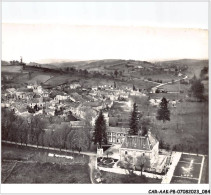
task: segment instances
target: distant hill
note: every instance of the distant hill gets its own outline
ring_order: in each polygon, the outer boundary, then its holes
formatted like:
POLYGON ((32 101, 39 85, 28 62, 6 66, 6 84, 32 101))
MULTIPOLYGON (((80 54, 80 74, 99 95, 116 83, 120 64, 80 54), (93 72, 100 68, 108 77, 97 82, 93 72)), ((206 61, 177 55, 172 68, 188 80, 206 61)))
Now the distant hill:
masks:
POLYGON ((1 65, 3 66, 10 65, 10 63, 6 61, 1 60, 1 65))
MULTIPOLYGON (((127 71, 127 69, 138 67, 145 68, 152 68, 156 66, 159 67, 166 67, 164 68, 173 67, 181 67, 185 66, 188 67, 187 72, 188 75, 191 76, 196 73, 196 76, 199 76, 201 70, 204 66, 208 66, 208 60, 183 59, 176 60, 158 61, 154 62, 144 61, 131 60, 113 59, 93 60, 81 61, 65 60, 57 59, 59 60, 53 59, 55 60, 47 60, 46 61, 51 61, 51 63, 44 63, 31 62, 26 65, 29 66, 33 66, 57 70, 58 69, 62 69, 74 67, 74 68, 83 70, 85 69, 89 71, 111 72, 116 71, 114 70, 123 71, 127 71)), ((10 65, 9 62, 3 61, 2 60, 2 65, 10 65)), ((41 60, 44 62, 45 60, 41 60)))
POLYGON ((164 61, 156 62, 157 65, 164 66, 173 66, 171 65, 187 66, 188 68, 187 74, 190 76, 193 76, 194 73, 196 76, 199 76, 201 71, 204 66, 208 67, 209 63, 209 61, 208 60, 204 60, 188 59, 181 59, 179 60, 164 61))

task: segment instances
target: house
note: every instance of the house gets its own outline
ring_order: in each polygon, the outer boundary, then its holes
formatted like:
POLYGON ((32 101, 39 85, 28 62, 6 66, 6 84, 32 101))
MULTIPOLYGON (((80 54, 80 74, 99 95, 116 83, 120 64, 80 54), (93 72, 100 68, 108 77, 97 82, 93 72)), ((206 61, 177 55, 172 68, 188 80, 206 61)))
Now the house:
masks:
POLYGON ((53 99, 59 101, 63 100, 67 100, 69 96, 65 94, 60 94, 56 95, 57 96, 53 99))
POLYGON ((164 68, 164 72, 169 72, 169 69, 168 68, 164 68))
POLYGON ((108 127, 107 132, 107 137, 108 143, 113 144, 119 144, 123 143, 124 140, 126 135, 127 135, 127 133, 129 129, 130 128, 114 127, 108 127))
POLYGON ((16 92, 16 94, 15 94, 17 99, 26 99, 26 93, 24 92, 16 92))
POLYGON ((75 82, 70 84, 70 89, 76 89, 81 87, 81 85, 79 83, 75 82))
POLYGON ((135 166, 137 165, 138 159, 144 156, 146 162, 145 162, 144 166, 146 170, 151 171, 162 172, 163 169, 165 165, 165 162, 166 158, 162 156, 162 162, 160 162, 159 153, 159 142, 153 135, 152 136, 150 130, 147 135, 143 136, 139 136, 137 135, 131 136, 127 135, 124 140, 119 151, 120 153, 120 161, 125 161, 125 160, 129 155, 132 159, 131 163, 135 166))
POLYGON ((9 88, 5 90, 11 95, 14 95, 16 93, 16 89, 14 88, 9 88))
POLYGON ((70 127, 75 128, 81 128, 85 126, 85 122, 83 121, 71 121, 69 122, 70 126, 70 127))

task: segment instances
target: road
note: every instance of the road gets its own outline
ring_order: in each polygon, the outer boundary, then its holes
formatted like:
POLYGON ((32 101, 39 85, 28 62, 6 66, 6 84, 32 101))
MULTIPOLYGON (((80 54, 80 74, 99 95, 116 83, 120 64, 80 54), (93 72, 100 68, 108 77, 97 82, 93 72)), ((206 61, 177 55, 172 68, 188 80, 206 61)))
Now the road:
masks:
MULTIPOLYGON (((160 83, 152 81, 145 80, 143 81, 154 83, 159 85, 156 86, 152 88, 156 89, 160 87, 168 84, 172 84, 172 81, 171 81, 164 83, 160 83)), ((179 81, 187 79, 188 77, 186 74, 185 77, 180 79, 174 80, 174 82, 179 82, 179 81)))

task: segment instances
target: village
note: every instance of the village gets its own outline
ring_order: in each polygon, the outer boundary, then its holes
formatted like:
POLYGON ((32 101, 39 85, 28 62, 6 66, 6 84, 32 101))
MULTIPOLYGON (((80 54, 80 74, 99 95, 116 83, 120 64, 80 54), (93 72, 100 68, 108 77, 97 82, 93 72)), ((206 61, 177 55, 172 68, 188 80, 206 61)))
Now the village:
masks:
MULTIPOLYGON (((3 114, 3 143, 8 144, 18 144, 22 146, 32 147, 49 150, 60 150, 59 154, 55 153, 46 153, 49 159, 55 158, 70 159, 73 164, 74 160, 73 156, 68 156, 67 151, 80 154, 91 155, 89 160, 90 178, 92 183, 101 183, 106 181, 106 173, 121 174, 125 175, 130 174, 132 179, 131 171, 137 176, 144 176, 151 180, 147 182, 157 183, 183 182, 189 180, 192 182, 200 182, 204 164, 205 156, 199 153, 200 148, 193 148, 189 150, 185 145, 170 145, 164 142, 162 136, 165 136, 166 132, 162 131, 162 124, 158 130, 155 114, 163 101, 163 97, 167 97, 168 107, 177 119, 177 130, 178 128, 178 113, 174 111, 183 107, 181 105, 184 98, 190 98, 181 86, 190 85, 191 80, 185 75, 183 69, 183 74, 176 72, 177 76, 165 82, 155 81, 151 79, 144 80, 142 81, 151 86, 146 89, 137 89, 137 84, 129 85, 120 84, 118 80, 112 79, 113 81, 106 84, 101 83, 90 85, 82 85, 80 81, 75 80, 49 88, 39 81, 29 82, 18 88, 9 88, 2 85, 2 101, 1 105, 3 114), (93 137, 96 132, 96 122, 102 113, 105 122, 106 128, 106 142, 102 145, 95 141, 93 141, 93 137), (136 134, 130 134, 131 124, 131 115, 134 111, 136 105, 141 119, 141 127, 136 134), (194 170, 190 167, 183 167, 178 164, 185 156, 187 165, 195 159, 201 163, 201 167, 197 167, 198 176, 193 176, 194 170), (21 118, 14 118, 14 122, 21 124, 13 130, 17 131, 15 136, 8 127, 10 111, 13 115, 21 118), (168 85, 173 87, 177 85, 177 91, 163 88, 168 85), (175 170, 179 171, 179 175, 175 174, 175 170), (66 152, 65 156, 61 154, 62 151, 66 152)), ((139 177, 132 182, 141 182, 139 177)), ((27 72, 27 67, 24 63, 23 69, 27 72)), ((172 71, 164 69, 162 73, 172 71)), ((130 76, 130 81, 134 79, 137 79, 130 76)), ((23 64, 21 58, 20 65, 23 64)), ((173 75, 175 75, 174 68, 173 75)))

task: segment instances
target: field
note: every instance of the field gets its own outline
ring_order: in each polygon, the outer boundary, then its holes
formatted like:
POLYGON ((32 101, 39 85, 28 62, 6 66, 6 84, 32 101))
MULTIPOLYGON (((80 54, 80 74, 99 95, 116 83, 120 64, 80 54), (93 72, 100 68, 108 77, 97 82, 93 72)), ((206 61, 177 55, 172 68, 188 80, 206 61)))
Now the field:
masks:
POLYGON ((20 73, 22 70, 22 66, 17 66, 13 65, 15 66, 9 65, 5 66, 3 65, 1 66, 1 70, 4 74, 5 72, 8 73, 6 72, 13 73, 20 73))
POLYGON ((2 144, 2 182, 7 183, 90 183, 89 174, 88 161, 89 163, 89 157, 85 155, 73 154, 68 154, 68 155, 64 152, 57 152, 49 151, 41 149, 30 148, 22 146, 14 146, 7 144, 2 144), (54 154, 71 156, 74 159, 69 159, 58 157, 49 157, 48 155, 49 153, 54 154), (15 162, 16 164, 14 168, 10 174, 10 172, 15 162))
POLYGON ((178 80, 179 78, 177 75, 165 73, 160 73, 162 74, 154 74, 146 76, 145 75, 145 79, 151 78, 153 80, 151 81, 162 80, 162 84, 163 83, 171 82, 173 80, 171 79, 178 80))
MULTIPOLYGON (((169 100, 178 100, 182 99, 183 101, 176 104, 176 107, 173 107, 169 102, 170 117, 170 121, 163 122, 156 119, 158 107, 150 104, 147 97, 131 96, 131 100, 137 103, 140 111, 146 116, 150 116, 152 122, 152 126, 151 130, 153 134, 157 135, 158 139, 163 141, 168 144, 169 144, 171 149, 176 146, 183 144, 184 145, 183 149, 187 152, 191 151, 195 153, 197 152, 197 148, 199 153, 206 154, 208 151, 208 102, 192 102, 186 101, 186 94, 181 94, 159 93, 157 94, 150 94, 150 99, 160 99, 165 97, 169 100)), ((181 151, 181 147, 175 149, 181 151)))
MULTIPOLYGON (((2 173, 2 181, 4 181, 4 183, 14 184, 15 183, 27 184, 38 183, 47 184, 45 183, 53 184, 64 183, 62 184, 69 183, 90 183, 88 168, 88 165, 62 165, 46 162, 47 163, 33 162, 32 163, 26 162, 17 162, 17 163, 11 174, 9 176, 5 182, 5 177, 2 173)), ((7 167, 10 162, 4 162, 3 160, 2 167, 2 172, 4 172, 7 167)))
POLYGON ((190 85, 180 84, 178 83, 180 82, 176 82, 176 83, 165 85, 160 87, 169 92, 173 92, 186 91, 190 88, 190 85))

